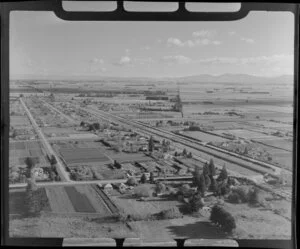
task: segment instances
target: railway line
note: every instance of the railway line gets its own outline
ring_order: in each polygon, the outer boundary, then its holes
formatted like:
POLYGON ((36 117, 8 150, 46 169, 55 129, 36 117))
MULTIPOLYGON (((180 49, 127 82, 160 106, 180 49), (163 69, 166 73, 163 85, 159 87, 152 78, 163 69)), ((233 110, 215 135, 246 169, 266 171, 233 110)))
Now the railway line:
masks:
MULTIPOLYGON (((240 155, 218 148, 214 146, 206 145, 202 142, 198 142, 192 139, 186 138, 168 131, 163 130, 146 124, 142 124, 138 122, 126 119, 103 111, 92 109, 84 108, 80 108, 95 115, 104 118, 109 121, 118 121, 131 127, 138 128, 140 131, 149 133, 147 135, 155 135, 160 138, 164 138, 183 145, 187 146, 188 148, 192 148, 198 151, 200 151, 216 158, 218 158, 225 162, 235 164, 260 174, 267 174, 271 175, 277 179, 279 173, 282 169, 273 165, 240 155)), ((287 171, 286 173, 292 173, 287 171)))
MULTIPOLYGON (((282 169, 266 163, 263 165, 261 161, 258 161, 254 159, 251 161, 240 158, 240 155, 233 155, 234 153, 231 154, 226 151, 215 150, 215 148, 207 147, 204 143, 200 142, 196 142, 191 139, 181 137, 181 136, 168 131, 162 130, 152 126, 132 120, 129 120, 103 111, 92 108, 84 108, 77 105, 72 105, 75 107, 88 113, 97 118, 111 122, 119 123, 119 124, 127 126, 132 129, 141 134, 148 136, 155 136, 159 138, 159 140, 166 139, 170 140, 174 142, 174 146, 181 149, 186 148, 192 150, 193 155, 199 160, 203 162, 207 162, 209 157, 213 156, 217 163, 214 163, 218 169, 222 167, 222 163, 228 165, 230 169, 228 171, 233 173, 233 175, 241 175, 252 180, 254 179, 248 176, 247 172, 255 175, 267 174, 277 178, 279 173, 282 169), (235 174, 237 169, 242 169, 243 167, 244 174, 235 174), (205 156, 207 158, 202 158, 205 156)), ((279 190, 275 190, 271 188, 267 187, 268 191, 270 191, 280 196, 288 199, 292 199, 291 191, 279 190)), ((286 171, 290 174, 292 172, 286 171)))

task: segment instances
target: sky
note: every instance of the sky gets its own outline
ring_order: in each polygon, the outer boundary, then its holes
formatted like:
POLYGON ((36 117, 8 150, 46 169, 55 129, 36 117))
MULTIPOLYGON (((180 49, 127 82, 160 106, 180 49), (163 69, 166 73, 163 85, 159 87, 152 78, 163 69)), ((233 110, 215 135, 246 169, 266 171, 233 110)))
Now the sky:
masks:
POLYGON ((65 21, 60 19, 52 12, 25 12, 15 11, 10 13, 10 78, 21 78, 25 75, 31 75, 35 77, 51 78, 51 76, 59 76, 66 78, 73 76, 91 76, 136 77, 178 77, 202 74, 218 75, 227 73, 234 74, 246 74, 262 76, 277 76, 285 74, 293 74, 294 46, 294 17, 292 13, 284 12, 251 12, 244 18, 238 21, 216 22, 156 22, 78 21, 65 21))

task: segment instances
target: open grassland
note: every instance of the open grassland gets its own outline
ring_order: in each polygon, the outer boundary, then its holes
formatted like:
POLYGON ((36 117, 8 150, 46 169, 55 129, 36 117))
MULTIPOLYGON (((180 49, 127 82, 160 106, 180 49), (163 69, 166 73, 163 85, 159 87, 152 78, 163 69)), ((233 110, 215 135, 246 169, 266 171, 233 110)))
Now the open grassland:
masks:
MULTIPOLYGON (((237 228, 233 236, 234 238, 243 239, 291 239, 291 221, 285 217, 276 214, 271 210, 263 208, 257 208, 249 207, 248 204, 235 204, 225 203, 225 209, 233 215, 236 221, 237 228)), ((290 207, 290 202, 285 204, 290 207)), ((274 209, 275 207, 277 203, 274 203, 274 209)))
POLYGON ((80 185, 76 186, 68 186, 62 187, 64 186, 47 187, 46 189, 52 211, 55 213, 71 213, 69 214, 76 213, 93 213, 97 214, 101 216, 109 215, 111 214, 109 210, 106 206, 103 200, 95 190, 93 186, 89 185, 80 185))
POLYGON ((47 217, 46 215, 38 218, 34 218, 16 219, 10 220, 9 233, 10 237, 36 237, 40 238, 43 237, 66 238, 99 238, 130 237, 137 237, 136 233, 127 227, 124 223, 118 222, 110 223, 100 222, 95 219, 89 220, 83 217, 57 217, 53 216, 47 217))

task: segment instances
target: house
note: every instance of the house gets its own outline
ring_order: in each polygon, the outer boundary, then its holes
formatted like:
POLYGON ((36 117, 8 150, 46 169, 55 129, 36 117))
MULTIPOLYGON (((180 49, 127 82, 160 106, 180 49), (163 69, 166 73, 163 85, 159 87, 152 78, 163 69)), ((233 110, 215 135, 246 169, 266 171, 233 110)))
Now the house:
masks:
POLYGON ((103 187, 103 189, 105 193, 109 193, 113 190, 113 186, 109 183, 107 185, 106 183, 103 187))

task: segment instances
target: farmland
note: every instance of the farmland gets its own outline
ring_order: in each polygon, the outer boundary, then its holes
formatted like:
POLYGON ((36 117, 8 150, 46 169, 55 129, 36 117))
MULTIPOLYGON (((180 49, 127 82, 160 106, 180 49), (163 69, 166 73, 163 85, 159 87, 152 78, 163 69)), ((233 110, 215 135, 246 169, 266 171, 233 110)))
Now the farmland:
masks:
POLYGON ((96 214, 100 216, 106 216, 111 215, 110 211, 104 203, 103 200, 95 190, 93 186, 89 185, 81 185, 79 186, 67 186, 63 187, 59 186, 53 187, 47 187, 46 190, 48 198, 51 206, 52 212, 60 214, 60 213, 64 214, 68 214, 72 215, 74 213, 87 213, 96 214))
MULTIPOLYGON (((55 95, 48 92, 43 95, 22 98, 44 136, 53 150, 54 156, 61 161, 63 171, 69 176, 69 180, 37 183, 45 188, 45 196, 49 202, 49 208, 43 212, 39 220, 33 218, 15 219, 11 221, 11 233, 16 236, 20 235, 39 236, 58 236, 59 232, 65 236, 74 237, 78 236, 87 237, 109 236, 124 234, 139 237, 146 241, 151 241, 155 235, 156 240, 167 241, 175 237, 218 239, 230 237, 209 221, 209 212, 203 210, 223 200, 223 206, 232 213, 237 221, 237 228, 234 234, 239 238, 274 238, 282 232, 282 238, 287 238, 291 231, 287 228, 290 223, 288 219, 291 214, 288 210, 291 193, 291 182, 277 179, 291 179, 292 165, 292 115, 290 103, 283 99, 267 96, 254 98, 255 90, 240 94, 237 84, 221 92, 211 89, 214 85, 204 85, 203 91, 194 91, 193 84, 187 84, 181 94, 183 106, 183 113, 173 111, 174 100, 171 89, 167 94, 168 101, 154 100, 148 101, 146 94, 120 93, 113 93, 111 97, 97 95, 89 97, 89 93, 71 92, 80 85, 74 83, 67 92, 53 91, 55 95), (204 207, 194 214, 187 211, 197 189, 194 185, 193 174, 197 167, 203 175, 203 165, 212 159, 216 167, 215 171, 218 176, 225 164, 230 177, 237 176, 246 178, 250 181, 249 186, 255 182, 271 192, 280 194, 282 199, 267 201, 279 209, 273 208, 251 207, 245 204, 230 204, 225 195, 218 198, 208 191, 209 196, 204 198, 204 207), (144 186, 150 187, 155 195, 143 199, 134 194, 137 189, 144 186), (155 183, 163 182, 171 189, 159 194, 154 191, 156 185, 148 179, 151 171, 155 183), (178 211, 182 218, 164 216, 160 214, 174 209, 178 211), (190 189, 189 196, 180 196, 181 186, 186 184, 190 189), (21 232, 20 228, 24 228, 26 223, 32 225, 31 231, 21 232), (280 105, 275 112, 271 106, 277 101, 280 105), (134 178, 135 182, 130 187, 128 178, 134 178), (263 231, 264 220, 269 231, 263 231), (147 175, 145 183, 141 180, 147 175), (262 176, 269 172, 271 176, 262 176), (281 172, 277 169, 287 169, 281 172), (278 224, 283 224, 282 230, 278 224), (272 227, 277 230, 272 232, 272 227)), ((27 170, 23 160, 27 157, 37 157, 36 167, 54 169, 44 144, 35 134, 36 130, 16 98, 11 119, 15 130, 23 128, 23 134, 29 133, 31 137, 11 136, 10 149, 10 164, 27 170)), ((11 205, 21 205, 23 194, 11 193, 11 205)), ((163 84, 156 84, 154 89, 165 91, 163 84)), ((24 177, 10 183, 26 182, 24 177)), ((107 87, 123 87, 121 82, 118 86, 113 84, 107 87)), ((22 209, 12 208, 13 212, 18 213, 22 209)), ((99 87, 95 82, 90 89, 99 87)), ((170 89, 176 86, 170 83, 170 89)))

